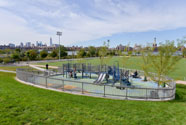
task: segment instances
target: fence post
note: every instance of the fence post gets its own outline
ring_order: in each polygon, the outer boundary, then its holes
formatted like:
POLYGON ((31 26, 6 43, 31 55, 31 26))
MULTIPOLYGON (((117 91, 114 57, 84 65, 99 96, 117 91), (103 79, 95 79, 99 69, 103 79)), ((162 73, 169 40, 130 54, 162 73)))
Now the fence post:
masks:
POLYGON ((33 83, 36 84, 35 75, 33 75, 33 83))
POLYGON ((105 94, 105 84, 104 87, 104 97, 106 97, 105 94))
POLYGON ((126 88, 126 101, 128 98, 128 88, 126 88))
POLYGON ((46 88, 48 88, 47 81, 47 77, 45 77, 46 88))
POLYGON ((83 81, 82 84, 82 94, 84 94, 83 87, 83 81))
POLYGON ((63 92, 65 90, 64 87, 64 80, 62 80, 63 86, 63 92))
POLYGON ((146 101, 148 99, 147 94, 147 87, 146 90, 146 101))

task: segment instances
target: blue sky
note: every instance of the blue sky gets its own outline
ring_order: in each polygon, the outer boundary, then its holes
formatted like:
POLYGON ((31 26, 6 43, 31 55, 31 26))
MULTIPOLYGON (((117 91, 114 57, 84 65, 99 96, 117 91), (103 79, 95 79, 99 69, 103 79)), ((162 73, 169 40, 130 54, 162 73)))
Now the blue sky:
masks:
POLYGON ((29 42, 42 41, 48 44, 49 42, 49 38, 52 37, 54 42, 57 43, 56 31, 60 30, 63 32, 62 43, 67 46, 74 45, 80 45, 87 46, 92 45, 96 46, 101 45, 109 38, 111 42, 111 46, 115 46, 120 43, 124 45, 130 43, 131 45, 138 44, 145 44, 148 42, 153 42, 153 38, 157 37, 158 43, 167 40, 174 40, 186 36, 186 0, 113 0, 20 0, 0 0, 0 44, 6 44, 10 42, 17 44, 21 42, 29 42))

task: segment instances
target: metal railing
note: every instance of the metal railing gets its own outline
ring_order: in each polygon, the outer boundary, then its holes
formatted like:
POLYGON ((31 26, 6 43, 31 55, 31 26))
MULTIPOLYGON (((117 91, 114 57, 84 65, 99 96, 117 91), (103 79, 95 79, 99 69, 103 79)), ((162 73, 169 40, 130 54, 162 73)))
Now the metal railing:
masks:
MULTIPOLYGON (((28 82, 34 85, 42 86, 43 87, 55 89, 59 91, 63 91, 77 94, 81 94, 91 96, 101 97, 118 99, 122 99, 127 100, 125 99, 132 100, 145 100, 158 101, 171 100, 175 98, 175 92, 176 88, 175 83, 171 83, 173 84, 173 86, 162 88, 163 87, 155 88, 141 88, 126 86, 115 85, 97 84, 75 80, 59 78, 55 78, 49 75, 42 72, 30 70, 31 69, 17 69, 16 72, 17 78, 25 82, 28 82)), ((55 73, 57 74, 55 75, 61 75, 59 74, 55 73)))

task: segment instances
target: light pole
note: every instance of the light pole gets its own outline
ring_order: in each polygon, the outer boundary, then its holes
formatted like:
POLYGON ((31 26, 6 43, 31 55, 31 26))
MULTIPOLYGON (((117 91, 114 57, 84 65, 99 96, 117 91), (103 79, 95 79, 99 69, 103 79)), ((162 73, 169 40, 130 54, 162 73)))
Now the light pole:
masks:
POLYGON ((62 36, 62 32, 58 31, 57 30, 57 34, 55 34, 59 36, 59 62, 60 60, 60 52, 61 54, 60 47, 60 36, 62 36))

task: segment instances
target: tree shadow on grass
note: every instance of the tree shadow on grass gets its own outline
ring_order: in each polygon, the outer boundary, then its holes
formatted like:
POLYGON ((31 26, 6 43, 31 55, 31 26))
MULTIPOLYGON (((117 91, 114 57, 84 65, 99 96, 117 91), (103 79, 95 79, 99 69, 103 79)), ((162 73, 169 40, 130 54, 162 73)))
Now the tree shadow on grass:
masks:
POLYGON ((175 99, 170 102, 186 102, 186 85, 178 85, 177 84, 176 89, 175 99))

